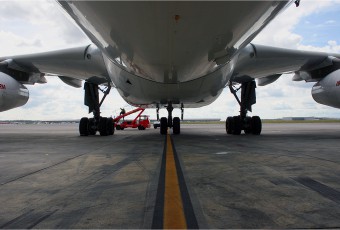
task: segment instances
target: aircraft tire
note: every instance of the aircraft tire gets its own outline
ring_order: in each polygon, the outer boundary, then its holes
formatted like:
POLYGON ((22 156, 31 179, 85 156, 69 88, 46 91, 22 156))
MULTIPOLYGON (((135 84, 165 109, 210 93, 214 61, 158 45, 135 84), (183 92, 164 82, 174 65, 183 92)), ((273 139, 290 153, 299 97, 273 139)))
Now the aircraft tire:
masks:
POLYGON ((88 129, 89 135, 96 135, 97 130, 96 130, 92 128, 94 125, 94 118, 89 118, 88 129))
POLYGON ((233 125, 234 123, 233 131, 233 135, 240 135, 241 133, 242 125, 241 120, 239 116, 234 116, 233 119, 233 125))
POLYGON ((245 127, 244 132, 246 134, 251 134, 252 132, 252 130, 251 119, 252 121, 251 117, 246 117, 245 120, 245 125, 246 129, 245 127))
POLYGON ((107 136, 108 134, 107 119, 106 117, 101 117, 99 123, 99 130, 100 136, 107 136))
POLYGON ((162 117, 160 120, 160 134, 162 135, 166 135, 167 133, 167 119, 166 117, 162 117))
POLYGON ((79 130, 80 136, 88 136, 89 134, 88 125, 89 127, 89 119, 86 117, 82 117, 84 118, 81 118, 79 125, 79 130))
POLYGON ((174 117, 173 120, 173 134, 177 135, 180 134, 180 118, 178 117, 174 117))
POLYGON ((233 133, 234 121, 233 117, 228 117, 226 120, 226 130, 227 134, 231 134, 233 133))
POLYGON ((108 117, 107 119, 107 123, 106 126, 107 124, 108 135, 113 135, 114 133, 114 126, 112 118, 108 117))
POLYGON ((260 135, 262 130, 262 122, 260 118, 261 117, 255 116, 254 115, 251 119, 252 134, 255 135, 260 135))

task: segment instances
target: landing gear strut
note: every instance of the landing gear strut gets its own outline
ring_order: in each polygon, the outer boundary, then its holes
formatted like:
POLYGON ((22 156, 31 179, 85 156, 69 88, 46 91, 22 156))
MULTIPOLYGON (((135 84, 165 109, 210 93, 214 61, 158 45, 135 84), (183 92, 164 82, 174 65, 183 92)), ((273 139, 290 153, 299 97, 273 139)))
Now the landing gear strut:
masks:
POLYGON ((241 83, 241 87, 235 90, 231 81, 228 87, 238 102, 240 106, 240 116, 228 117, 226 121, 226 132, 229 134, 240 135, 242 130, 247 134, 261 135, 262 127, 262 123, 260 117, 256 116, 251 117, 247 116, 247 112, 252 110, 252 105, 256 103, 256 94, 255 92, 256 84, 254 80, 249 82, 241 83), (236 93, 241 88, 241 101, 238 97, 236 93))
POLYGON ((100 108, 106 97, 109 93, 111 89, 110 83, 106 90, 101 90, 98 85, 93 83, 85 82, 84 87, 85 93, 85 97, 84 104, 89 107, 89 113, 93 112, 93 118, 89 118, 85 117, 81 118, 79 125, 79 130, 80 136, 95 135, 98 130, 101 136, 114 135, 114 126, 113 121, 111 117, 106 118, 100 116, 100 108), (99 103, 99 89, 105 94, 99 103))
MULTIPOLYGON (((168 102, 168 104, 166 107, 166 108, 168 112, 168 118, 164 117, 163 116, 160 120, 160 134, 164 135, 167 134, 167 127, 172 128, 173 132, 173 134, 180 134, 180 119, 181 118, 177 117, 172 118, 172 113, 173 109, 172 102, 168 102)), ((159 107, 158 109, 157 107, 157 115, 158 113, 159 107)), ((183 107, 182 110, 183 111, 183 107)), ((183 114, 183 112, 181 113, 183 114)))

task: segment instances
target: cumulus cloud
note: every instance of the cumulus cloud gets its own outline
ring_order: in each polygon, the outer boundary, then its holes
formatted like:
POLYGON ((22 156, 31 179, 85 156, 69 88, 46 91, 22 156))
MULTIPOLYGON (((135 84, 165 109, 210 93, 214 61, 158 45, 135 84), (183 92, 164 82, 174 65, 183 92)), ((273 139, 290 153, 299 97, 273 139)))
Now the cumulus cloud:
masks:
POLYGON ((58 4, 54 1, 49 0, 45 1, 13 1, 1 1, 0 8, 0 40, 1 44, 10 44, 10 46, 2 46, 0 50, 0 56, 5 56, 9 55, 31 53, 64 48, 82 45, 91 43, 85 35, 65 13, 58 4))
POLYGON ((299 7, 290 6, 276 18, 255 38, 253 42, 255 43, 267 45, 269 44, 273 46, 287 48, 296 48, 301 43, 303 39, 302 35, 293 32, 294 27, 301 22, 301 19, 311 14, 316 14, 322 10, 330 6, 334 3, 330 1, 303 1, 299 7))
POLYGON ((41 40, 37 39, 32 42, 26 42, 22 41, 22 42, 18 44, 18 47, 22 47, 31 46, 41 47, 42 45, 42 44, 41 40))
POLYGON ((309 45, 305 45, 299 44, 297 47, 297 49, 302 50, 315 51, 331 53, 340 53, 340 45, 336 43, 338 42, 334 40, 329 40, 324 46, 320 47, 313 46, 309 45))

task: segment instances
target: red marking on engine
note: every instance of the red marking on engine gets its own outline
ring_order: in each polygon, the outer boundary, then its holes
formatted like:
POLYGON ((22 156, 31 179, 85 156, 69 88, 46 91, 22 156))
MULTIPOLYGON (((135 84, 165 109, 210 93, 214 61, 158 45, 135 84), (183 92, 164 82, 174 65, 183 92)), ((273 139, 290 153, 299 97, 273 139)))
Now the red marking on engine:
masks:
POLYGON ((336 84, 336 86, 340 86, 340 81, 337 81, 336 84))
POLYGON ((0 84, 0 89, 6 89, 6 85, 4 84, 0 84))

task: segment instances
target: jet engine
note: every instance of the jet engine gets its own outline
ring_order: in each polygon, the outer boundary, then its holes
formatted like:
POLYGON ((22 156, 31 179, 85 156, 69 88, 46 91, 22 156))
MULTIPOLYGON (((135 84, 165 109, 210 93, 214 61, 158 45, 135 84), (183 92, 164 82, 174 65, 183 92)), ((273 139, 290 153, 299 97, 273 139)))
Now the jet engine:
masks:
POLYGON ((312 91, 312 96, 315 101, 321 104, 337 108, 340 108, 340 69, 329 74, 313 86, 312 91))
POLYGON ((27 88, 22 84, 17 81, 10 76, 4 73, 0 72, 0 112, 2 112, 8 110, 25 105, 27 102, 29 98, 29 92, 27 88))

